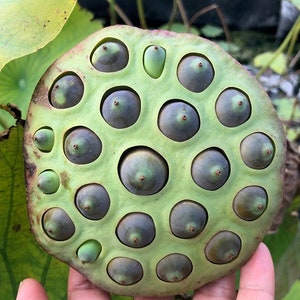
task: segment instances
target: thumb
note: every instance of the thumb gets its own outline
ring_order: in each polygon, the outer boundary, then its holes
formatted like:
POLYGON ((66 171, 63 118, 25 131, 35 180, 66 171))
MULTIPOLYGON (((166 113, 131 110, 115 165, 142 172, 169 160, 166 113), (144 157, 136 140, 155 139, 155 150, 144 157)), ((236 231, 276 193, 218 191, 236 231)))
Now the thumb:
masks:
POLYGON ((29 278, 24 280, 20 283, 16 300, 48 300, 48 298, 44 288, 39 282, 34 279, 29 278))

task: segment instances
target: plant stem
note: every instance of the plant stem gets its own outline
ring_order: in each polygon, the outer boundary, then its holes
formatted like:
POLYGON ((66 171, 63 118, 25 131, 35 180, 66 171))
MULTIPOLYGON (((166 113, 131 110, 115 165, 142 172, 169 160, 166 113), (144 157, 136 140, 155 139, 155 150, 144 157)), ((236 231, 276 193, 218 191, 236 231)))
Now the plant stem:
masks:
POLYGON ((143 0, 136 0, 137 7, 139 19, 140 20, 140 24, 141 28, 145 29, 147 28, 147 24, 145 16, 143 4, 143 0))

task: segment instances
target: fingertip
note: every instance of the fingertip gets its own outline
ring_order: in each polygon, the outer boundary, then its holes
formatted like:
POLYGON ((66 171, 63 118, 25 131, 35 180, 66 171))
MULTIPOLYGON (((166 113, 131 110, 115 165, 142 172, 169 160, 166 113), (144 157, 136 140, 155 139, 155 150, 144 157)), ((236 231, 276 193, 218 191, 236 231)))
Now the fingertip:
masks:
POLYGON ((239 294, 240 299, 256 299, 258 294, 261 298, 259 299, 274 299, 275 289, 275 278, 274 267, 271 254, 268 248, 264 243, 260 243, 257 249, 253 255, 250 259, 241 269, 240 283, 239 294))
POLYGON ((47 300, 48 298, 45 290, 43 286, 36 280, 31 278, 26 278, 28 279, 25 279, 20 283, 17 295, 16 300, 47 300))

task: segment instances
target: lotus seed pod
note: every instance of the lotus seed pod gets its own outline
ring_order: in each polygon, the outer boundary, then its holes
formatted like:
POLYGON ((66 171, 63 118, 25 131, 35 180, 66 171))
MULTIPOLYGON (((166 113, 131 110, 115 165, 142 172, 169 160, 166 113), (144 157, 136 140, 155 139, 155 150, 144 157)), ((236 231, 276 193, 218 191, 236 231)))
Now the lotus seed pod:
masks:
POLYGON ((141 248, 146 246, 152 242, 155 236, 155 228, 154 223, 152 219, 149 215, 142 213, 132 213, 127 215, 122 219, 118 225, 117 230, 117 235, 120 241, 124 244, 131 247, 137 248, 141 248))
POLYGON ((43 171, 38 177, 37 182, 37 186, 41 192, 42 192, 45 194, 50 194, 55 193, 58 189, 60 185, 60 179, 56 172, 52 170, 45 170, 47 171, 43 171))
POLYGON ((83 264, 87 263, 91 263, 95 262, 99 255, 102 249, 102 248, 99 242, 95 240, 89 240, 85 242, 78 248, 77 253, 77 255, 79 259, 83 264))
POLYGON ((204 228, 207 222, 207 213, 203 206, 193 201, 188 200, 184 200, 174 206, 171 212, 170 217, 170 225, 172 233, 177 237, 186 239, 189 238, 193 238, 200 234, 204 228))
POLYGON ((107 267, 107 271, 110 277, 116 282, 121 285, 132 285, 138 282, 142 279, 143 275, 143 269, 141 265, 138 261, 129 258, 123 257, 117 257, 110 261, 107 267))
POLYGON ((131 192, 137 195, 151 195, 156 193, 161 190, 166 183, 168 178, 168 168, 167 164, 163 158, 157 153, 151 149, 144 147, 137 147, 139 148, 130 149, 121 159, 119 170, 120 170, 120 178, 125 187, 131 192))
POLYGON ((102 144, 99 138, 94 132, 87 128, 81 127, 77 127, 79 128, 74 128, 68 132, 65 138, 64 147, 64 151, 67 158, 72 162, 76 164, 87 164, 92 162, 98 158, 102 150, 102 144))
POLYGON ((271 139, 266 135, 258 132, 259 133, 254 133, 248 136, 242 141, 240 149, 242 159, 247 166, 254 169, 263 169, 267 167, 272 161, 275 153, 275 148, 273 143, 271 139))
POLYGON ((82 215, 88 219, 93 220, 99 220, 103 218, 107 213, 110 206, 110 199, 108 194, 105 188, 98 184, 89 184, 81 187, 78 191, 75 197, 75 205, 82 215))
POLYGON ((188 55, 181 60, 178 67, 177 73, 178 79, 183 86, 189 90, 193 92, 201 92, 207 88, 213 80, 214 74, 214 70, 211 63, 204 57, 200 55, 188 55))
POLYGON ((136 122, 139 116, 140 112, 140 101, 139 97, 135 92, 128 90, 118 90, 108 95, 104 100, 101 109, 101 113, 106 122, 113 127, 118 128, 125 128, 130 126, 136 122))
POLYGON ((195 135, 199 129, 200 125, 200 121, 199 116, 195 108, 188 104, 182 101, 178 100, 172 100, 165 104, 162 108, 159 114, 158 121, 158 125, 163 134, 175 141, 180 142, 184 141, 189 139, 195 135))
POLYGON ((125 45, 119 41, 108 41, 99 45, 95 50, 92 55, 91 60, 92 65, 99 71, 104 72, 115 72, 121 70, 126 67, 129 57, 128 51, 125 45))
POLYGON ((228 161, 226 157, 220 150, 212 148, 213 149, 208 149, 200 153, 194 160, 192 164, 192 177, 196 184, 205 189, 210 190, 215 190, 221 187, 226 182, 229 177, 230 171, 230 166, 228 161))
POLYGON ((52 208, 51 208, 44 213, 42 220, 43 228, 46 234, 52 239, 58 241, 63 241, 67 240, 71 238, 75 231, 75 226, 73 222, 69 216, 63 209, 56 207, 52 208))
POLYGON ((38 130, 34 133, 33 140, 34 144, 40 151, 45 152, 49 152, 51 151, 54 144, 54 133, 52 129, 47 127, 46 128, 42 128, 38 130))
POLYGON ((233 208, 236 214, 241 218, 248 221, 252 221, 255 220, 262 215, 265 210, 267 206, 268 198, 266 191, 262 187, 256 186, 248 186, 239 191, 235 197, 233 203, 233 208))
POLYGON ((240 91, 236 89, 231 88, 222 92, 219 96, 216 103, 216 113, 219 120, 222 124, 229 127, 233 127, 238 126, 242 124, 248 120, 251 114, 251 106, 250 102, 248 98, 245 94, 240 91))
POLYGON ((84 86, 82 81, 77 75, 73 74, 65 74, 56 81, 55 81, 49 95, 50 98, 50 102, 53 107, 61 109, 73 107, 79 103, 83 96, 84 90, 84 86))
POLYGON ((176 254, 171 254, 165 257, 159 261, 156 268, 157 276, 162 280, 168 282, 178 282, 188 277, 188 276, 191 272, 193 268, 192 262, 191 262, 189 258, 181 254, 175 253, 176 254))
POLYGON ((241 241, 239 237, 235 233, 228 231, 221 231, 214 236, 208 243, 205 248, 205 252, 207 259, 213 263, 218 264, 226 264, 236 259, 240 252, 241 248, 241 241))
POLYGON ((34 91, 24 129, 24 152, 28 211, 31 228, 36 239, 45 251, 77 270, 96 286, 112 294, 145 297, 163 297, 186 293, 238 270, 248 261, 270 228, 281 204, 284 187, 286 144, 285 132, 268 96, 254 78, 238 63, 216 44, 191 34, 180 34, 163 30, 143 30, 128 25, 107 27, 94 33, 55 61, 44 74, 34 91), (41 129, 51 129, 54 136, 51 146, 42 147, 41 129))
POLYGON ((155 79, 159 77, 160 77, 164 67, 166 56, 166 54, 165 49, 159 46, 155 45, 151 46, 150 46, 145 50, 144 54, 144 58, 143 62, 145 70, 149 76, 150 76, 155 79))

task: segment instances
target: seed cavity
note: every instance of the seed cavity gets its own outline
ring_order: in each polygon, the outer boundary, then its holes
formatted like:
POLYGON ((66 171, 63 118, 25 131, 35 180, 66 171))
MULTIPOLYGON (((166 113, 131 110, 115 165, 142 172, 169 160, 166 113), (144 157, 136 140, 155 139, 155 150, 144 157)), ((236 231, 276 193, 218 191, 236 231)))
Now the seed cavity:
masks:
POLYGON ((219 96, 216 102, 216 106, 215 108, 217 116, 220 122, 224 125, 228 127, 235 127, 240 125, 246 122, 250 118, 251 112, 251 104, 249 99, 247 95, 241 91, 237 89, 233 88, 229 88, 222 92, 219 96))
POLYGON ((140 99, 137 93, 132 90, 121 88, 119 90, 115 90, 105 95, 102 101, 101 110, 101 114, 102 116, 108 124, 115 128, 125 128, 129 127, 134 124, 137 120, 140 114, 141 106, 140 99))
POLYGON ((78 248, 77 253, 77 255, 79 259, 83 264, 95 262, 98 257, 99 256, 102 249, 101 245, 98 241, 94 240, 89 240, 85 242, 78 248))
POLYGON ((156 267, 156 272, 158 277, 162 280, 166 282, 179 282, 183 280, 189 276, 192 271, 193 267, 191 260, 186 256, 182 254, 176 253, 172 254, 169 254, 159 261, 156 267))
POLYGON ((229 263, 236 259, 240 253, 241 247, 241 240, 238 235, 230 231, 221 231, 211 238, 211 239, 207 244, 205 248, 205 255, 209 261, 215 264, 224 264, 229 263))
POLYGON ((94 132, 87 128, 83 127, 77 127, 70 129, 67 133, 65 137, 64 144, 64 151, 67 158, 72 162, 76 164, 87 164, 92 162, 98 158, 102 150, 102 144, 99 138, 94 132))
POLYGON ((161 74, 163 70, 165 62, 166 57, 166 53, 165 49, 157 45, 152 45, 147 48, 144 53, 143 62, 145 70, 149 76, 155 79, 157 79, 161 74))
POLYGON ((198 154, 192 163, 191 171, 194 182, 199 186, 204 189, 213 191, 218 189, 225 184, 229 177, 230 173, 230 165, 228 160, 226 156, 223 151, 217 148, 209 148, 198 154))
POLYGON ((142 279, 143 275, 143 269, 140 263, 137 261, 133 259, 125 257, 116 257, 110 261, 107 267, 107 272, 111 279, 117 283, 125 286, 132 285, 138 282, 142 279))
POLYGON ((214 71, 213 67, 211 63, 207 58, 202 55, 196 54, 189 54, 183 58, 180 62, 178 66, 177 72, 177 76, 179 81, 184 87, 190 91, 195 92, 201 92, 205 90, 209 86, 212 81, 214 77, 214 71))
POLYGON ((75 204, 77 208, 82 215, 88 219, 93 220, 99 220, 103 218, 109 210, 110 204, 110 198, 106 190, 102 185, 93 183, 95 184, 88 184, 81 187, 76 194, 75 199, 75 204))
POLYGON ((203 230, 207 223, 208 217, 206 209, 200 204, 196 202, 189 200, 183 200, 175 205, 172 209, 170 215, 170 226, 172 233, 176 236, 180 238, 187 239, 193 238, 199 235, 203 230))
POLYGON ((33 138, 33 142, 34 144, 40 151, 45 152, 49 152, 52 150, 54 143, 54 133, 52 128, 48 127, 44 127, 39 129, 34 133, 33 138))
POLYGON ((257 186, 249 186, 240 190, 235 197, 233 201, 233 208, 236 214, 242 219, 247 221, 251 221, 255 220, 261 216, 264 212, 267 206, 268 200, 268 196, 264 188, 257 186))
POLYGON ((59 109, 63 109, 72 107, 78 104, 81 100, 83 96, 84 90, 84 85, 82 81, 79 76, 74 73, 67 73, 62 75, 55 81, 50 90, 49 96, 49 100, 52 106, 59 109))
POLYGON ((116 72, 121 70, 125 68, 128 63, 129 57, 129 53, 127 47, 121 41, 115 40, 110 41, 106 41, 97 46, 92 53, 91 58, 91 62, 94 67, 99 71, 104 72, 116 72))
POLYGON ((200 119, 197 111, 194 107, 187 103, 183 101, 179 100, 171 100, 166 103, 161 109, 159 113, 158 120, 158 124, 159 128, 164 135, 173 140, 178 142, 182 142, 187 140, 193 137, 198 131, 200 127, 200 119))
POLYGON ((64 241, 70 239, 75 232, 75 226, 73 222, 67 213, 62 209, 57 207, 53 207, 53 208, 48 209, 44 214, 42 218, 42 223, 44 231, 51 239, 58 241, 64 241))
POLYGON ((134 147, 127 150, 122 156, 119 163, 119 175, 122 182, 126 189, 132 193, 138 195, 152 195, 160 191, 165 185, 168 179, 168 166, 166 162, 162 156, 155 151, 150 148, 140 146, 142 147, 134 147))
POLYGON ((39 175, 37 179, 37 186, 41 192, 42 192, 45 194, 51 194, 55 193, 59 189, 60 183, 60 178, 56 172, 52 170, 46 170, 39 174, 39 175))
POLYGON ((137 248, 141 248, 146 246, 150 244, 154 240, 155 236, 155 227, 154 223, 152 219, 148 214, 135 212, 137 213, 131 213, 125 216, 119 223, 117 227, 116 233, 119 240, 124 244, 130 247, 137 248))
POLYGON ((257 132, 249 135, 241 142, 240 149, 242 159, 247 166, 254 169, 263 169, 269 166, 274 158, 275 152, 275 146, 273 142, 270 137, 263 133, 257 132))

